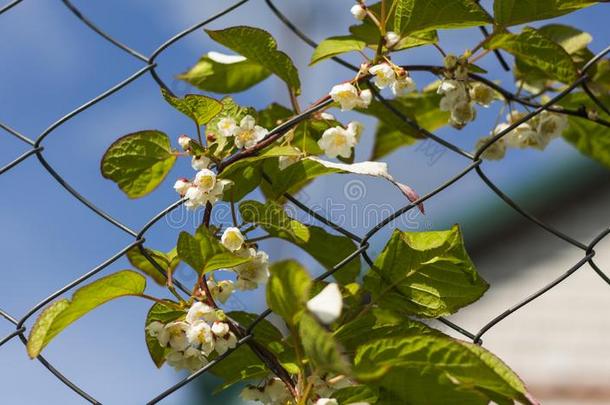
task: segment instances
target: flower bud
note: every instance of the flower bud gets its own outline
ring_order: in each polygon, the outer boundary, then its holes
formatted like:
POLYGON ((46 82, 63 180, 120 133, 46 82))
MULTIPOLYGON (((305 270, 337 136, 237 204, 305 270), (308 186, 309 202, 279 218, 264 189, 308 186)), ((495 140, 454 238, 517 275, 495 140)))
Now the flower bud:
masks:
POLYGON ((481 83, 475 83, 470 90, 470 95, 473 101, 485 107, 489 107, 489 106, 493 101, 495 97, 495 93, 493 89, 486 85, 481 83))
POLYGON ((184 196, 191 185, 191 183, 185 178, 181 178, 176 181, 174 185, 174 189, 179 195, 184 196))
POLYGON ((455 55, 451 54, 449 54, 445 56, 444 61, 444 65, 446 69, 450 69, 450 70, 454 69, 457 65, 458 59, 455 55))
POLYGON ((189 149, 189 145, 191 140, 192 139, 185 135, 182 135, 178 137, 178 142, 179 144, 185 151, 189 149))
POLYGON ((399 42, 400 38, 400 37, 397 33, 390 31, 388 31, 385 36, 385 46, 388 48, 392 48, 399 42))
POLYGON ((367 13, 365 8, 364 6, 360 4, 355 4, 350 10, 350 11, 354 18, 361 21, 365 18, 367 13))

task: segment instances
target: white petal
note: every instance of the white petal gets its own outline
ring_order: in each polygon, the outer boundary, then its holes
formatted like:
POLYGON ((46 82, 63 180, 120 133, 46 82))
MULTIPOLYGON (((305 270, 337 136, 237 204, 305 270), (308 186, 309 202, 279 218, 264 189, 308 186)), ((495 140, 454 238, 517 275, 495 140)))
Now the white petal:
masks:
POLYGON ((336 283, 331 283, 324 288, 321 292, 307 302, 307 307, 322 323, 329 324, 335 321, 341 314, 343 303, 341 293, 336 283))
POLYGON ((212 51, 207 53, 207 57, 213 61, 218 63, 225 64, 229 64, 241 62, 246 60, 247 58, 243 56, 239 55, 228 55, 217 52, 212 51))

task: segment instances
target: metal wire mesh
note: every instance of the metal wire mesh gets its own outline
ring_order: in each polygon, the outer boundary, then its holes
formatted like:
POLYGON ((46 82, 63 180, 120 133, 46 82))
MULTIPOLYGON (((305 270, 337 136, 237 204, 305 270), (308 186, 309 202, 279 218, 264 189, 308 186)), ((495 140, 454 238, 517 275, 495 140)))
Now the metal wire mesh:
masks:
MULTIPOLYGON (((610 227, 606 228, 588 243, 576 240, 533 216, 516 203, 488 178, 483 170, 481 155, 491 145, 513 129, 544 111, 559 111, 565 114, 591 119, 584 110, 571 110, 555 107, 556 103, 579 86, 601 110, 610 114, 609 108, 603 105, 587 86, 588 72, 592 66, 610 52, 609 46, 591 59, 580 71, 579 78, 551 100, 541 105, 512 93, 492 82, 475 74, 471 74, 471 79, 485 83, 499 92, 505 99, 515 101, 535 109, 522 118, 494 136, 476 152, 472 154, 420 127, 411 119, 404 115, 372 88, 375 97, 390 111, 423 136, 465 159, 467 164, 463 170, 421 198, 399 209, 377 224, 363 236, 358 236, 329 220, 290 195, 284 194, 287 199, 314 219, 355 241, 359 245, 358 249, 335 265, 331 270, 319 276, 317 280, 326 279, 359 255, 372 267, 372 261, 367 252, 369 239, 392 221, 459 181, 467 174, 474 170, 485 185, 514 210, 544 230, 582 251, 582 258, 565 272, 542 288, 532 293, 486 323, 477 332, 470 332, 444 318, 438 318, 441 322, 475 343, 482 344, 482 336, 506 317, 535 300, 565 280, 587 263, 601 279, 610 285, 610 279, 594 261, 596 245, 610 233, 610 227)), ((15 326, 15 330, 0 340, 0 347, 14 338, 19 338, 23 344, 27 344, 25 322, 53 300, 89 279, 123 256, 131 248, 138 247, 141 253, 165 276, 165 270, 144 250, 145 235, 150 228, 184 202, 180 200, 161 211, 147 222, 140 230, 133 230, 95 205, 64 180, 45 159, 43 141, 56 129, 82 112, 124 88, 147 73, 163 88, 171 92, 156 71, 156 60, 163 52, 189 34, 237 9, 251 0, 243 0, 177 34, 162 44, 149 56, 145 56, 109 35, 99 28, 68 0, 62 0, 63 4, 83 23, 100 36, 145 65, 123 81, 82 105, 53 123, 36 138, 31 138, 0 122, 0 128, 31 147, 16 159, 0 168, 0 175, 6 174, 11 169, 32 156, 36 157, 45 170, 69 193, 93 212, 133 238, 132 242, 106 260, 41 301, 19 318, 13 316, 0 309, 0 316, 15 326)), ((232 354, 240 345, 252 343, 255 326, 272 313, 269 309, 260 314, 251 324, 241 328, 242 333, 235 349, 229 351, 213 360, 204 367, 163 391, 147 403, 154 404, 193 381, 221 361, 232 354)), ((41 355, 36 359, 60 381, 90 403, 99 404, 86 390, 78 386, 41 355)), ((328 105, 329 101, 307 110, 280 125, 269 133, 269 138, 281 135, 318 110, 328 105)), ((314 48, 317 44, 301 31, 275 7, 271 0, 265 0, 267 6, 294 34, 314 48)), ((440 72, 442 68, 431 66, 404 66, 410 71, 440 72)), ((24 0, 16 0, 0 8, 0 16, 19 4, 24 0)), ((336 63, 355 71, 359 69, 344 60, 334 57, 336 63)), ((500 53, 496 52, 499 63, 506 70, 510 69, 500 53)), ((174 279, 175 286, 190 295, 190 291, 174 279)), ((594 119, 598 124, 610 127, 610 123, 600 119, 594 119)), ((489 35, 485 28, 481 27, 482 34, 489 35)))

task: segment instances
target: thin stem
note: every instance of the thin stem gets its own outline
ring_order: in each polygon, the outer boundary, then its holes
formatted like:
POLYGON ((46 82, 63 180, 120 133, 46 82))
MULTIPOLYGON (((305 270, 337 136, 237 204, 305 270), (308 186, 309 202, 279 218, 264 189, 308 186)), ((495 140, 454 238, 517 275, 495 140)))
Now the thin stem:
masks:
POLYGON ((446 57, 447 56, 444 50, 436 43, 433 44, 433 45, 439 52, 443 57, 446 57))
POLYGON ((490 49, 486 49, 477 55, 472 57, 471 58, 469 62, 472 64, 473 64, 491 52, 491 50, 490 49))
POLYGON ((232 187, 230 190, 230 202, 231 214, 232 218, 233 226, 236 227, 238 226, 236 212, 235 207, 234 190, 232 187))
POLYGON ((254 243, 274 237, 273 235, 268 234, 263 236, 252 238, 245 241, 248 243, 254 243))
POLYGON ((201 146, 205 145, 203 143, 201 131, 200 127, 196 122, 195 124, 196 126, 198 139, 201 146))
POLYGON ((302 112, 301 111, 297 96, 294 90, 289 86, 288 85, 288 90, 291 104, 295 114, 299 114, 302 112))
POLYGON ((143 293, 141 294, 134 294, 134 296, 136 296, 150 300, 155 302, 158 303, 163 304, 167 303, 163 300, 149 295, 143 293))

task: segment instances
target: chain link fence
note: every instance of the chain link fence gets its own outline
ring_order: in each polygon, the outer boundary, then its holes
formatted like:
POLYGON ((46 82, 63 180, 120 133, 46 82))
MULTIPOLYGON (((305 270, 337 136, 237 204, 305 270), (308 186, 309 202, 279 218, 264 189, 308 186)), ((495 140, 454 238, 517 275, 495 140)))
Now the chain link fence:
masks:
MULTIPOLYGON (((420 127, 411 119, 396 109, 371 86, 375 97, 389 110, 425 138, 464 158, 465 164, 464 169, 423 197, 397 210, 370 229, 365 235, 359 236, 329 220, 291 195, 284 195, 287 199, 306 214, 359 244, 358 249, 335 265, 333 269, 319 276, 317 280, 325 279, 360 255, 370 267, 373 263, 368 253, 369 241, 376 233, 396 219, 459 181, 470 172, 476 172, 482 182, 488 187, 511 208, 547 232, 582 251, 582 258, 561 275, 484 324, 476 331, 469 331, 444 318, 438 320, 474 343, 481 344, 483 335, 504 319, 549 291, 588 264, 601 280, 610 285, 610 279, 595 262, 595 247, 610 231, 610 227, 603 229, 593 240, 583 242, 575 239, 538 219, 522 208, 489 179, 484 172, 481 156, 486 149, 519 125, 528 121, 545 110, 554 111, 590 120, 585 109, 572 110, 556 107, 556 103, 577 88, 581 88, 597 106, 600 110, 610 114, 610 109, 601 103, 587 85, 589 69, 610 52, 610 46, 593 57, 580 71, 579 78, 549 101, 541 105, 519 96, 476 74, 471 74, 471 79, 488 85, 500 93, 505 99, 532 108, 531 112, 491 138, 477 151, 472 154, 420 127)), ((22 316, 14 316, 0 309, 0 315, 6 321, 14 325, 15 330, 0 339, 0 347, 17 337, 25 346, 27 342, 25 323, 52 301, 105 269, 135 247, 165 276, 165 270, 143 248, 147 231, 184 202, 180 200, 162 210, 138 230, 134 230, 105 212, 65 181, 62 177, 45 158, 44 140, 58 128, 84 111, 119 91, 146 74, 150 74, 159 86, 169 91, 168 87, 156 72, 156 60, 163 52, 186 36, 232 12, 251 0, 239 1, 215 15, 177 34, 162 44, 149 56, 145 56, 104 32, 68 0, 62 0, 63 4, 83 23, 94 32, 125 52, 128 56, 138 60, 145 65, 129 77, 56 121, 34 139, 0 122, 0 129, 30 146, 27 151, 9 163, 0 167, 0 175, 9 175, 10 170, 22 162, 35 156, 46 171, 71 195, 90 209, 92 213, 99 216, 133 238, 132 242, 100 264, 35 305, 22 316)), ((232 354, 240 345, 252 343, 254 327, 262 320, 271 314, 271 310, 266 310, 250 325, 241 326, 241 335, 236 348, 218 357, 199 370, 158 394, 147 403, 155 404, 190 383, 232 354)), ((60 381, 90 403, 97 404, 101 403, 62 373, 50 362, 40 355, 36 359, 60 381)), ((331 102, 329 100, 292 118, 270 132, 269 136, 282 134, 331 102)), ((267 7, 298 37, 313 48, 317 45, 277 9, 271 0, 265 0, 267 7)), ((0 8, 0 18, 10 18, 10 11, 24 0, 16 0, 0 8)), ((441 74, 441 67, 422 66, 404 66, 410 71, 426 71, 441 74)), ((358 68, 339 58, 332 58, 339 64, 355 72, 358 68)), ((503 69, 509 70, 509 66, 497 50, 496 57, 503 69)), ((190 296, 190 291, 176 280, 175 285, 190 296)), ((610 127, 610 123, 600 119, 594 119, 601 125, 610 127)), ((485 28, 481 27, 482 35, 489 35, 485 28)))

